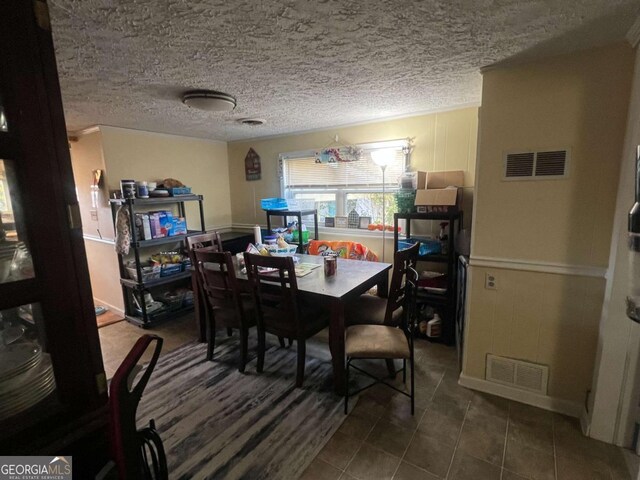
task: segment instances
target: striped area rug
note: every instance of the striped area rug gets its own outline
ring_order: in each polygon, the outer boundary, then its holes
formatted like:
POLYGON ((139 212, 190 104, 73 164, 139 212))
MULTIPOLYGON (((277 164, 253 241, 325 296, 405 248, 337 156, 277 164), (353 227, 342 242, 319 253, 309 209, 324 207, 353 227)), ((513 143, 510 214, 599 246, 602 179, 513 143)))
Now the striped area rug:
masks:
MULTIPOLYGON (((139 426, 146 425, 152 417, 164 444, 171 479, 273 479, 296 480, 344 420, 342 398, 333 393, 331 363, 326 359, 320 360, 309 355, 308 345, 304 388, 295 388, 296 349, 268 345, 263 374, 257 374, 255 354, 242 375, 237 369, 238 338, 236 334, 217 343, 214 362, 205 361, 206 345, 197 343, 188 344, 162 357, 151 378, 139 407, 139 426)), ((255 352, 255 346, 250 344, 250 352, 255 352)))

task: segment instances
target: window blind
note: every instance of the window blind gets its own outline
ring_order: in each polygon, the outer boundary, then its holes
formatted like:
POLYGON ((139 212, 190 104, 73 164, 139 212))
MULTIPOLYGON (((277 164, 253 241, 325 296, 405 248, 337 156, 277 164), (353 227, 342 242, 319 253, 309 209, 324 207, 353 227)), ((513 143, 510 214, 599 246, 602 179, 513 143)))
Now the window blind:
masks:
MULTIPOLYGON (((351 162, 323 163, 316 163, 315 155, 296 158, 286 158, 283 162, 283 172, 284 188, 289 189, 302 189, 306 188, 321 189, 375 189, 382 188, 383 178, 381 168, 373 162, 371 156, 372 148, 364 149, 359 160, 351 162)), ((397 186, 399 178, 405 170, 405 155, 401 146, 393 147, 394 155, 393 159, 386 169, 385 174, 385 186, 392 188, 397 186)), ((388 145, 380 148, 389 149, 388 145)))

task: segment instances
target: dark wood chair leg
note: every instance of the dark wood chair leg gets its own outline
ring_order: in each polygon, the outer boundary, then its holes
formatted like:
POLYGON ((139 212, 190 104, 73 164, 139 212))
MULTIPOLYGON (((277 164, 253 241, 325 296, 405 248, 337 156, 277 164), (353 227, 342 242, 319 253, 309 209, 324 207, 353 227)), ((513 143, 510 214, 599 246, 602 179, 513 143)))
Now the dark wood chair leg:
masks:
POLYGON ((240 328, 240 364, 239 369, 240 373, 244 373, 248 355, 248 328, 240 328))
POLYGON ((414 415, 415 405, 415 400, 414 379, 414 359, 412 354, 410 361, 411 373, 410 377, 411 389, 411 415, 414 415))
POLYGON ((388 372, 390 378, 394 379, 396 375, 395 365, 394 364, 394 360, 392 359, 386 359, 386 363, 388 372))
POLYGON ((293 338, 290 337, 288 340, 288 345, 289 347, 292 346, 293 342, 293 338))
POLYGON ((230 337, 231 337, 233 333, 233 329, 231 328, 227 328, 227 336, 230 337))
POLYGON ((304 379, 304 375, 306 359, 306 341, 301 338, 297 338, 297 366, 296 383, 296 387, 302 387, 304 379))
POLYGON ((278 336, 279 344, 281 348, 285 348, 285 344, 284 339, 283 337, 278 336))
POLYGON ((265 348, 265 331, 258 329, 258 347, 257 370, 258 373, 262 373, 264 368, 265 348))
POLYGON ((406 384, 406 359, 403 359, 403 383, 406 384))
POLYGON ((215 334, 215 322, 208 314, 206 321, 206 331, 207 351, 207 355, 206 357, 209 362, 213 360, 216 332, 215 334))
POLYGON ((349 362, 348 358, 346 362, 345 375, 345 381, 344 394, 345 398, 344 407, 344 412, 346 416, 348 413, 348 409, 349 387, 349 362))

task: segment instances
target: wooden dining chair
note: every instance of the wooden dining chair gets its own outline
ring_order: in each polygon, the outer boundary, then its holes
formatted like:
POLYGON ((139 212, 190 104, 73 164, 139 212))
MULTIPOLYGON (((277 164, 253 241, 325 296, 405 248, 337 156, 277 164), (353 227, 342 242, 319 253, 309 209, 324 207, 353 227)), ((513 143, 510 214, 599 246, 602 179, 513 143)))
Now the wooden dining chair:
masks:
POLYGON ((419 242, 410 247, 394 253, 394 266, 388 294, 388 299, 368 294, 361 295, 358 299, 346 306, 345 317, 348 325, 361 324, 387 325, 396 326, 400 324, 403 312, 403 305, 402 301, 405 276, 408 268, 416 268, 419 249, 419 242))
POLYGON ((317 333, 328 325, 328 316, 320 309, 307 307, 299 300, 297 283, 294 264, 292 257, 269 257, 246 253, 244 254, 248 277, 257 311, 258 351, 257 371, 262 373, 264 365, 266 332, 275 335, 281 339, 286 337, 295 339, 297 343, 297 363, 296 386, 300 388, 303 384, 306 356, 306 340, 317 333))
POLYGON ((413 335, 416 317, 415 310, 418 274, 414 267, 408 266, 405 273, 406 277, 401 296, 398 301, 402 306, 402 314, 399 326, 381 325, 351 325, 346 330, 345 348, 346 362, 344 413, 348 413, 348 398, 376 384, 381 383, 411 398, 411 414, 414 414, 415 399, 414 386, 414 346, 413 335), (377 377, 352 363, 356 359, 382 359, 386 360, 403 359, 402 368, 394 373, 403 372, 403 382, 406 383, 406 369, 408 360, 411 369, 409 394, 386 382, 384 378, 377 377), (374 382, 354 392, 349 393, 349 371, 351 367, 363 373, 374 380, 374 382))
MULTIPOLYGON (((224 251, 220 234, 216 231, 195 235, 188 236, 186 240, 189 254, 199 249, 204 248, 213 247, 220 251, 224 251)), ((192 263, 194 260, 192 257, 192 263)))
POLYGON ((207 323, 207 359, 212 361, 214 352, 216 327, 225 327, 229 329, 240 329, 240 356, 239 371, 244 372, 248 354, 248 334, 250 327, 255 326, 256 322, 255 310, 251 296, 241 291, 236 277, 231 252, 216 252, 209 249, 194 250, 194 256, 196 260, 196 268, 201 282, 206 304, 205 312, 207 323))
MULTIPOLYGON (((216 231, 201 234, 188 236, 186 240, 188 254, 192 264, 195 268, 196 262, 194 251, 205 248, 222 252, 224 250, 220 234, 216 231)), ((194 288, 198 288, 198 292, 201 297, 204 296, 204 292, 200 283, 199 275, 196 275, 197 281, 194 288)), ((228 328, 227 332, 228 337, 232 335, 232 329, 228 328)))

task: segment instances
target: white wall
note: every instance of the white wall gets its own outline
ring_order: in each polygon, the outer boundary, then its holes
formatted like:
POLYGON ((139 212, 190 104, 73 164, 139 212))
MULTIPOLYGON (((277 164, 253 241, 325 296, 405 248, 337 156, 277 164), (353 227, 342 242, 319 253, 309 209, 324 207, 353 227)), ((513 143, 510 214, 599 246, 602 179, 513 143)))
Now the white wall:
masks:
POLYGON ((628 283, 627 226, 628 213, 633 203, 634 195, 635 150, 640 141, 640 49, 637 49, 632 89, 620 175, 611 248, 609 258, 609 267, 597 346, 596 367, 594 374, 589 416, 590 420, 589 435, 595 438, 625 446, 631 446, 634 418, 639 398, 639 366, 640 326, 629 320, 625 312, 625 301, 628 283))

